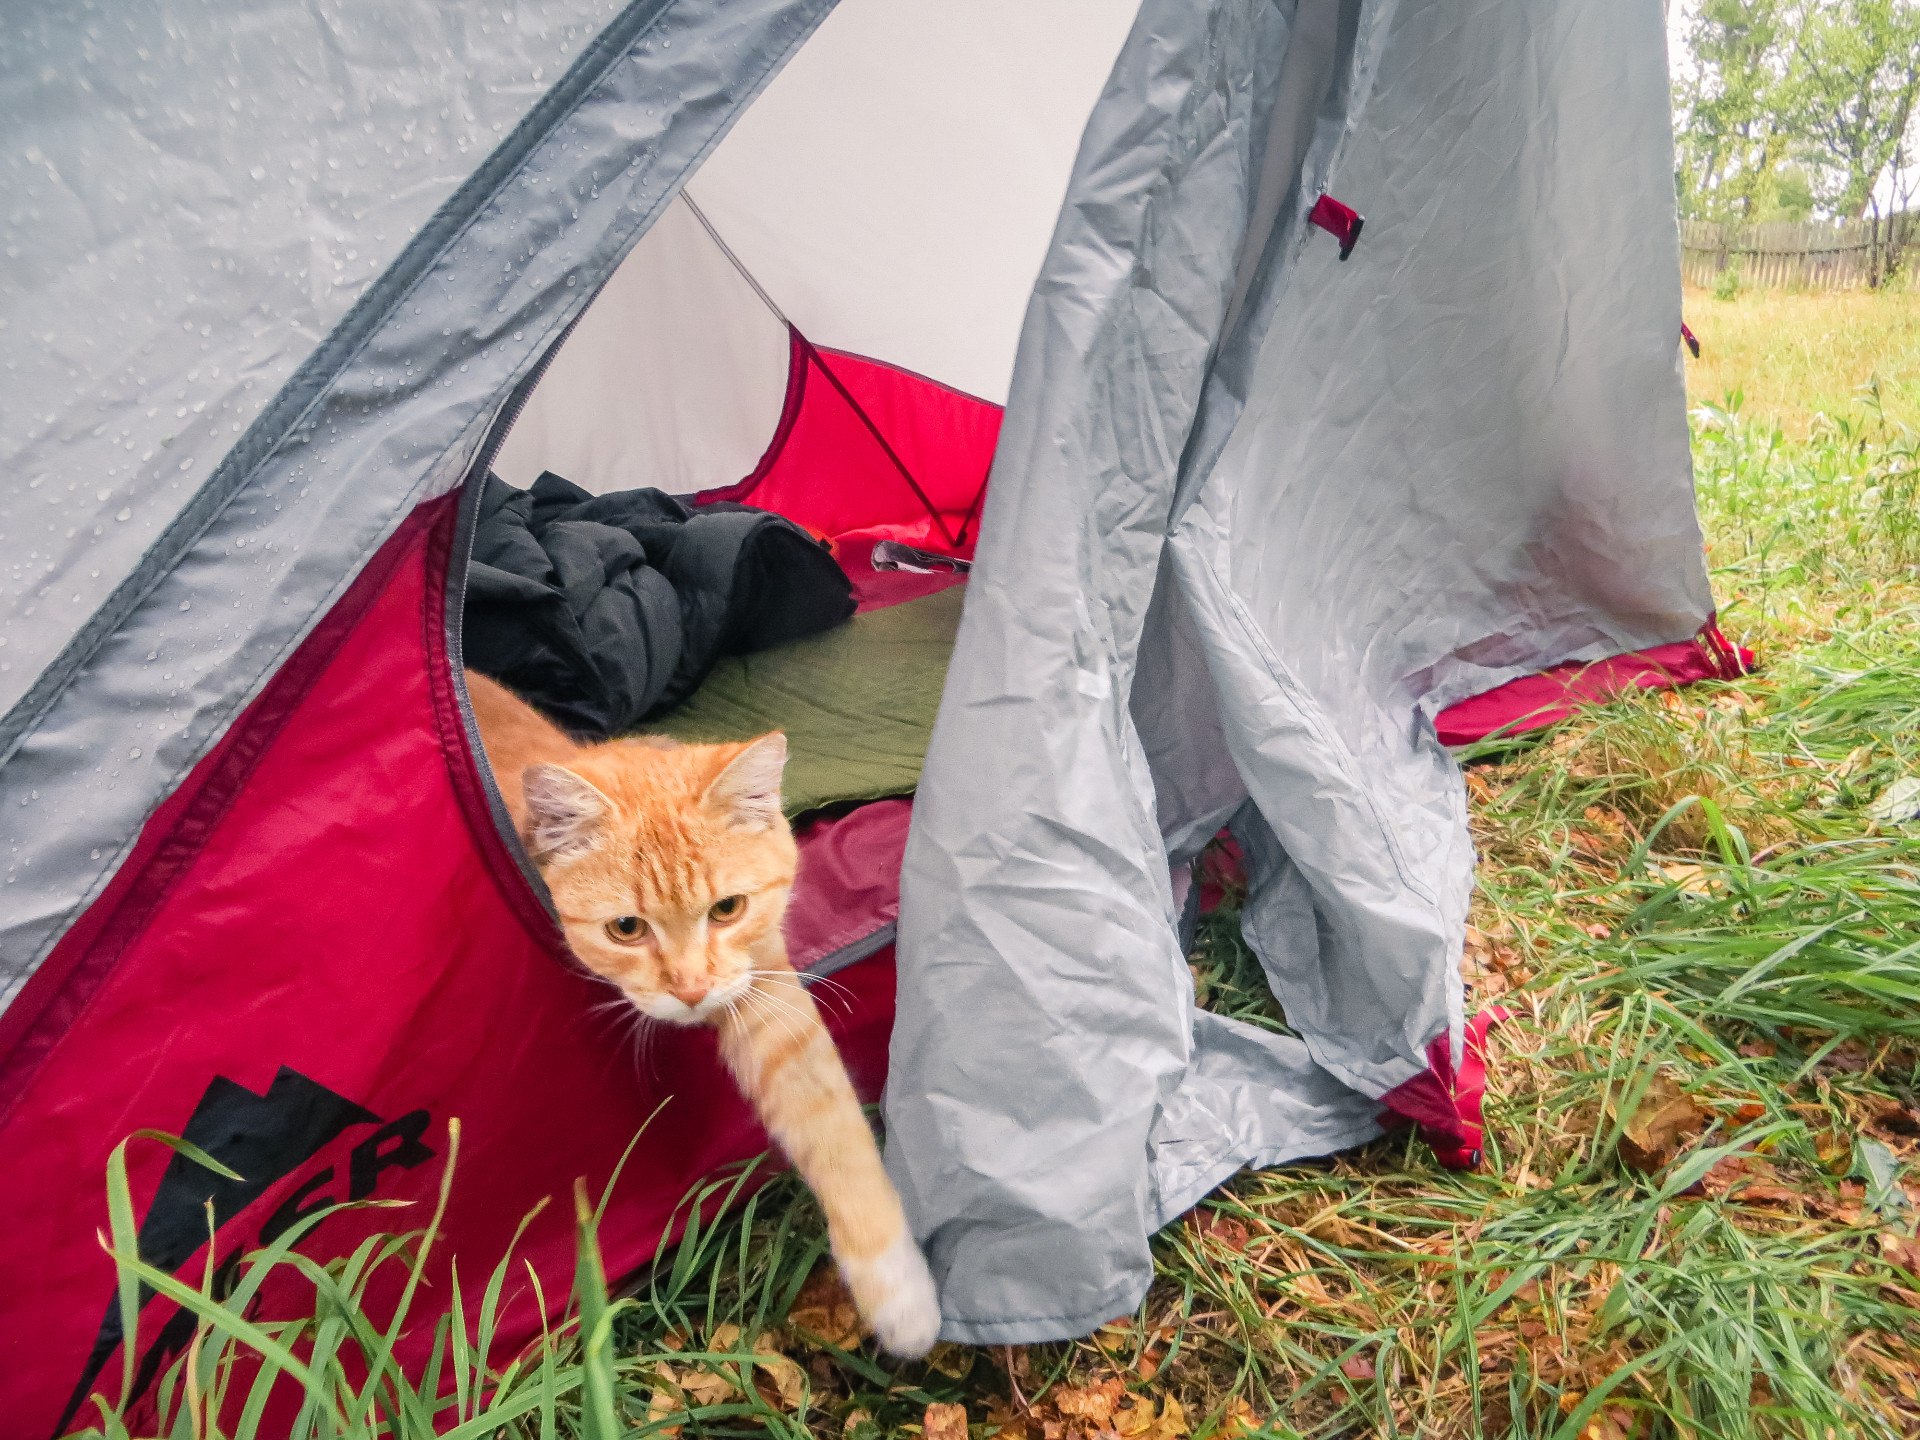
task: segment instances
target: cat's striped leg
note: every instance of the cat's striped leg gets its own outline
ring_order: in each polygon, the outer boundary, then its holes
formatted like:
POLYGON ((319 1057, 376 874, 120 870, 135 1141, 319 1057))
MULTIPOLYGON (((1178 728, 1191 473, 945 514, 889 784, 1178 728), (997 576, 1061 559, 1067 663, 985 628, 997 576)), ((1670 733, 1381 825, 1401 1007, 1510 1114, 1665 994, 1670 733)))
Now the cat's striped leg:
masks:
POLYGON ((722 1015, 718 1025, 723 1056, 772 1138, 783 1149, 824 1207, 833 1253, 855 1301, 885 1349, 910 1358, 924 1354, 936 1340, 941 1319, 935 1287, 923 1257, 905 1223, 904 1214, 846 1070, 812 1000, 790 968, 760 970, 753 989, 722 1015))

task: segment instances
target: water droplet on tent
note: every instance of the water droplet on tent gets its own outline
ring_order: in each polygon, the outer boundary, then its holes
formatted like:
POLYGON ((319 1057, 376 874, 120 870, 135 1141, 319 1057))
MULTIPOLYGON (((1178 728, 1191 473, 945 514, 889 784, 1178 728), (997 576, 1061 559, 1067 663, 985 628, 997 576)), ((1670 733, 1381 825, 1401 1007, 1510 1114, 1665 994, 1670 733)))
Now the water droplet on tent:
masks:
POLYGON ((129 752, 130 758, 137 759, 142 757, 142 750, 138 747, 134 747, 129 752))
POLYGON ((191 601, 182 601, 178 608, 182 611, 190 610, 191 606, 191 601))
POLYGON ((101 857, 102 852, 97 848, 90 851, 90 859, 97 860, 101 857))
POLYGON ((115 520, 123 522, 130 519, 132 512, 130 508, 123 508, 115 514, 115 520))

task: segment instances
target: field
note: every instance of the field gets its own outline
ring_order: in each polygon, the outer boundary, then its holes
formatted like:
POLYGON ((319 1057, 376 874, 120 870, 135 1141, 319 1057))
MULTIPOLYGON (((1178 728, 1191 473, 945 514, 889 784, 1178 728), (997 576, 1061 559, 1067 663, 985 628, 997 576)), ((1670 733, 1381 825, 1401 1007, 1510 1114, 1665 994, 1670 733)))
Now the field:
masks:
MULTIPOLYGON (((1386 1140, 1326 1164, 1245 1174, 1155 1241, 1160 1278, 1143 1307, 1077 1344, 984 1351, 942 1346, 926 1364, 892 1366, 861 1347, 828 1271, 812 1203, 787 1180, 682 1245, 627 1301, 608 1303, 584 1198, 577 1320, 505 1375, 487 1374, 466 1341, 491 1310, 483 1292, 458 1298, 440 1374, 457 1376, 459 1435, 735 1434, 940 1440, 1208 1440, 1209 1436, 1920 1437, 1920 821, 1920 602, 1914 418, 1920 413, 1920 304, 1902 295, 1712 297, 1692 292, 1686 314, 1708 349, 1690 368, 1700 506, 1725 630, 1758 652, 1763 668, 1743 681, 1596 707, 1536 741, 1465 756, 1482 867, 1467 960, 1472 1002, 1510 1010, 1491 1042, 1487 1164, 1470 1175, 1440 1171, 1417 1143, 1386 1140)), ((372 1265, 407 1266, 410 1247, 335 1272, 329 1299, 304 1329, 246 1336, 256 1346, 311 1346, 314 1434, 432 1434, 427 1405, 381 1361, 382 1334, 346 1323, 372 1265), (339 1349, 372 1356, 377 1384, 356 1388, 327 1359, 339 1349)), ((1279 1024, 1229 908, 1209 918, 1193 961, 1213 1003, 1279 1024)), ((212 1318, 193 1381, 176 1372, 171 1393, 185 1416, 225 1383, 219 1334, 237 1331, 236 1309, 196 1301, 212 1318)))
POLYGON ((1687 362, 1692 400, 1720 401, 1730 392, 1743 391, 1745 413, 1774 420, 1795 444, 1808 441, 1816 414, 1840 418, 1858 409, 1862 387, 1877 378, 1888 417, 1910 424, 1920 422, 1920 307, 1903 294, 1878 295, 1865 291, 1796 293, 1782 290, 1744 291, 1731 301, 1716 300, 1708 290, 1688 289, 1683 313, 1702 344, 1702 357, 1687 362))

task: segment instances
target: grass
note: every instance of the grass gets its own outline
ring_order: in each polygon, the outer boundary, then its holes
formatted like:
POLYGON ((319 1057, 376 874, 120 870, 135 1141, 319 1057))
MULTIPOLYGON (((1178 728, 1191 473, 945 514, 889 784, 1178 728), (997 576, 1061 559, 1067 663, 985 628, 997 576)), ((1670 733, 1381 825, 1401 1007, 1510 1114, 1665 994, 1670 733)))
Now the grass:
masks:
MULTIPOLYGON (((357 1302, 374 1267, 415 1267, 433 1227, 320 1268, 282 1246, 242 1268, 297 1266, 317 1295, 313 1318, 236 1341, 241 1310, 169 1282, 204 1317, 201 1336, 167 1380, 177 1435, 239 1434, 252 1375, 234 1356, 274 1344, 311 1376, 305 1435, 774 1435, 862 1440, 1205 1440, 1214 1435, 1519 1438, 1920 1437, 1920 827, 1874 808, 1920 767, 1920 548, 1909 398, 1919 309, 1903 296, 1744 296, 1722 305, 1693 295, 1688 309, 1711 357, 1693 367, 1698 496, 1725 627, 1765 662, 1747 679, 1595 706, 1530 742, 1487 745, 1464 757, 1481 861, 1466 963, 1472 1008, 1498 1003, 1511 1015, 1493 1034, 1484 1168, 1450 1174, 1410 1139, 1388 1139, 1324 1163, 1243 1174, 1154 1241, 1159 1279, 1141 1309, 1077 1343, 986 1351, 944 1345, 924 1364, 894 1366, 863 1347, 829 1267, 814 1202, 788 1177, 691 1232, 626 1299, 610 1299, 598 1270, 593 1207, 579 1197, 581 1262, 570 1313, 543 1344, 490 1370, 468 1336, 486 1325, 502 1281, 450 1298, 428 1374, 399 1375, 357 1302)), ((1260 1024, 1285 1025, 1228 906, 1206 918, 1193 959, 1206 1003, 1260 1024)), ((129 1280, 131 1223, 121 1171, 113 1227, 129 1280)), ((726 1197, 724 1177, 693 1208, 703 1217, 726 1197)))
POLYGON ((1742 291, 1732 300, 1718 300, 1710 289, 1687 288, 1682 313, 1702 344, 1702 357, 1686 362, 1693 397, 1717 399, 1734 390, 1744 391, 1752 411, 1776 421, 1797 444, 1810 438, 1817 415, 1842 416, 1856 408, 1859 387, 1878 376, 1890 413, 1905 423, 1920 423, 1920 305, 1904 287, 1883 291, 1799 292, 1777 289, 1742 291))

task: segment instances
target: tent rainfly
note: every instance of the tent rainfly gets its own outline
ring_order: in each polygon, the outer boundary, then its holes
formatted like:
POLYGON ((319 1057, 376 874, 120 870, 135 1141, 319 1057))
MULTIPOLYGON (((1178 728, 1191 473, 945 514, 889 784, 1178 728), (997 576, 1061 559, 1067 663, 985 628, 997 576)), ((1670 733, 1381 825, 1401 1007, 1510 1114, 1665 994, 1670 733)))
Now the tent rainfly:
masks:
MULTIPOLYGON (((0 1005, 0 1357, 12 1434, 55 1435, 121 1361, 112 1269, 96 1243, 108 1151, 140 1126, 188 1135, 244 1178, 137 1145, 129 1162, 144 1256, 198 1277, 211 1201, 222 1264, 328 1202, 430 1195, 457 1116, 466 1142, 441 1257, 490 1268, 536 1201, 583 1175, 597 1188, 654 1109, 603 1229, 613 1271, 650 1259, 689 1186, 765 1143, 698 1032, 664 1032, 642 1066, 567 956, 477 750, 460 674, 462 597, 481 484, 554 470, 597 493, 642 486, 778 509, 830 540, 863 592, 881 538, 975 562, 917 796, 828 812, 805 827, 795 957, 844 986, 833 1023, 860 1083, 885 1094, 889 1163, 940 1284, 948 1339, 1015 1343, 1079 1334, 1138 1303, 1151 1276, 1148 1235, 1236 1169, 1335 1151, 1408 1119, 1454 1164, 1475 1159, 1477 1042, 1458 972, 1472 861, 1452 716, 1512 712, 1536 671, 1598 659, 1644 681, 1723 668, 1690 489, 1662 7, 1647 0, 630 0, 79 5, 27 0, 3 15, 0 576, 0 1005), (1225 826, 1248 858, 1246 929, 1294 1032, 1269 1034, 1196 1009, 1182 945, 1195 856, 1225 826)), ((144 1295, 136 1361, 146 1391, 190 1336, 170 1301, 144 1295)), ((519 1250, 563 1297, 572 1237, 558 1205, 531 1223, 519 1250)), ((333 1214, 302 1245, 344 1254, 380 1213, 333 1214)), ((531 1290, 508 1305, 503 1347, 538 1331, 531 1290)))

